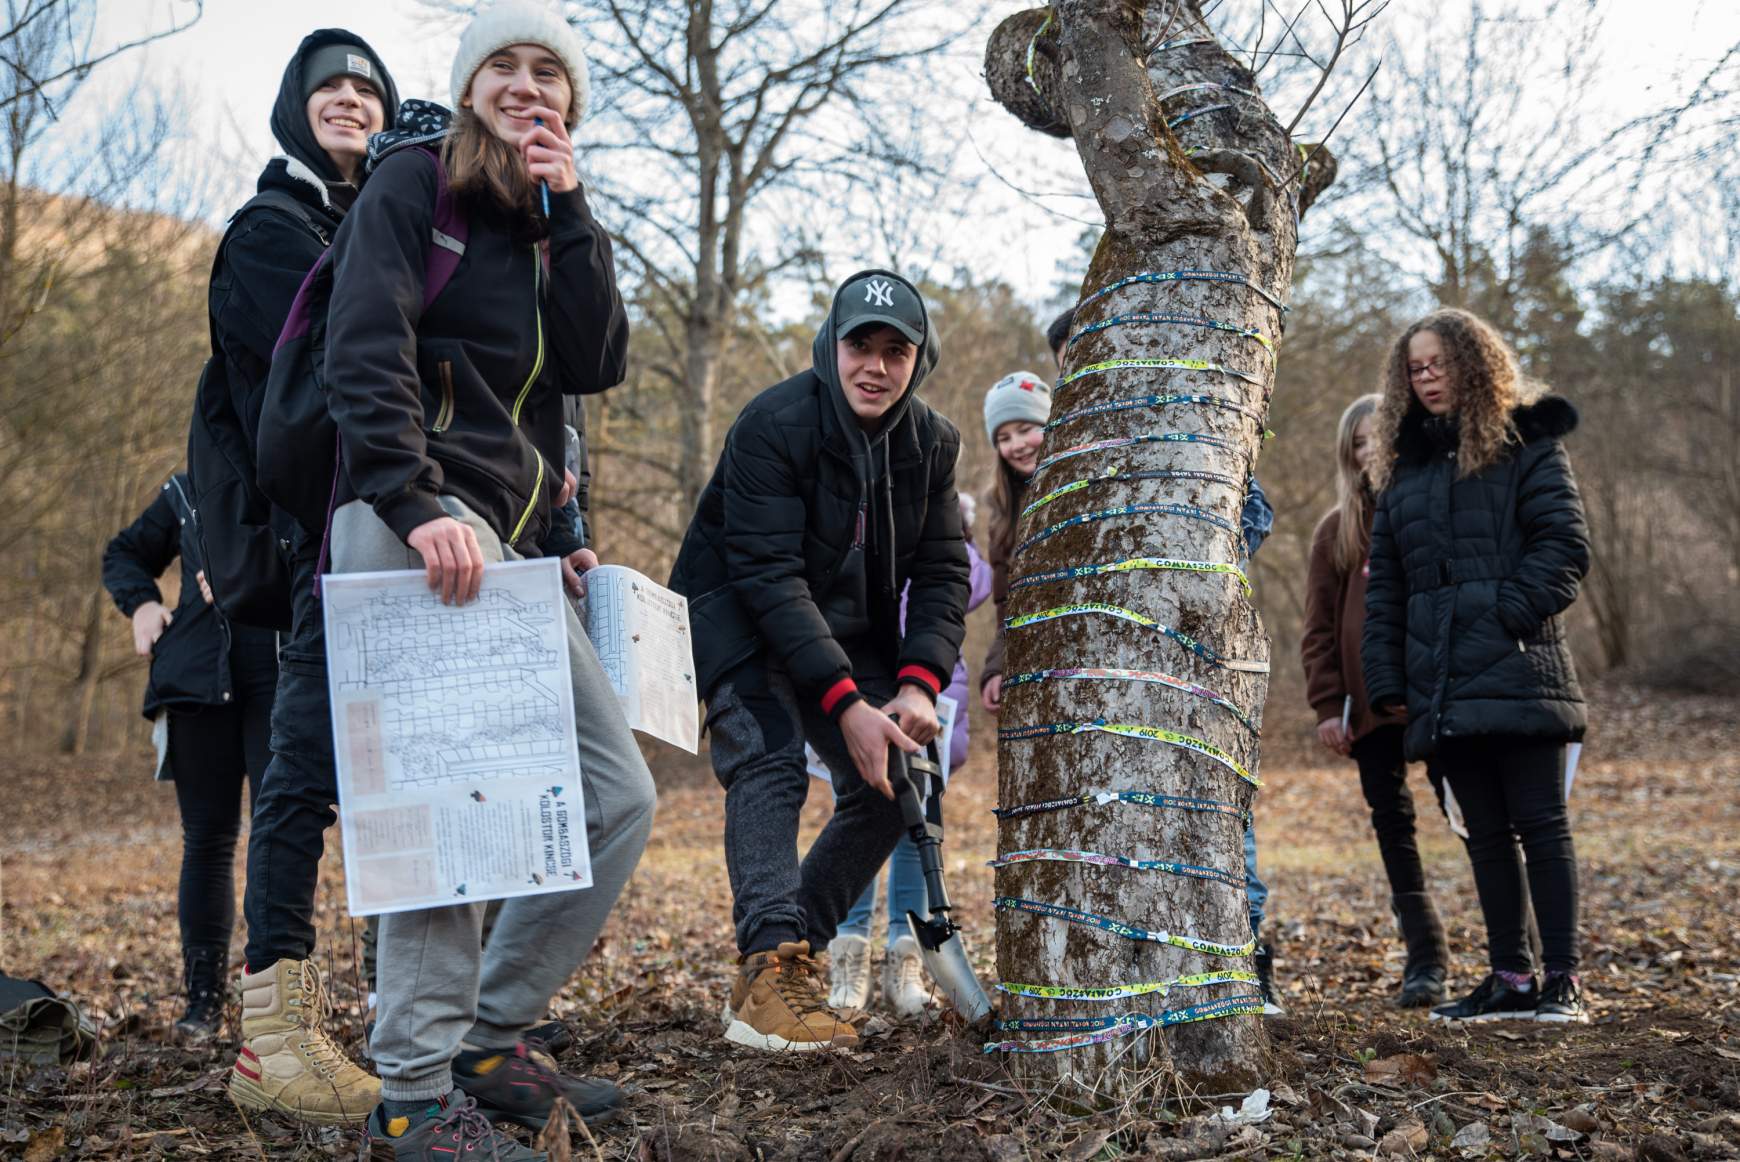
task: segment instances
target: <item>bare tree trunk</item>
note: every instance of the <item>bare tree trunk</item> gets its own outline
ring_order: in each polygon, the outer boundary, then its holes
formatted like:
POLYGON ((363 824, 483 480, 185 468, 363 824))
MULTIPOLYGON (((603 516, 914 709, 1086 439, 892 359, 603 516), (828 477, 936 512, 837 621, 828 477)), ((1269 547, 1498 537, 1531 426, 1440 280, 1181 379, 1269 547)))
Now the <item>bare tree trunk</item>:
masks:
MULTIPOLYGON (((1213 40, 1194 1, 1059 0, 1052 11, 1013 16, 992 35, 985 64, 993 95, 1035 129, 1073 137, 1108 225, 1088 273, 1044 449, 1019 527, 1014 562, 999 785, 1004 809, 1098 791, 1143 791, 1225 803, 1219 812, 1114 801, 1003 819, 1000 853, 1053 849, 1191 865, 1213 876, 1071 862, 1019 862, 999 869, 998 973, 1004 982, 1098 990, 1251 968, 1239 815, 1255 793, 1235 767, 1255 776, 1269 642, 1235 570, 1244 550, 1237 528, 1246 486, 1260 445, 1295 253, 1298 208, 1333 175, 1325 154, 1306 192, 1292 181, 1301 157, 1259 96, 1250 74, 1213 40), (1189 936, 1237 951, 1228 956, 1122 934, 1009 905, 1010 898, 1061 905, 1155 933, 1189 936), (1055 572, 1149 558, 1217 566, 1136 567, 1043 581, 1055 572), (1119 474, 1048 500, 1054 490, 1115 471, 1119 474), (1101 724, 1101 729, 1043 734, 1052 724, 1101 724), (1061 457, 1067 451, 1111 439, 1135 442, 1061 457), (1077 667, 1119 670, 1113 677, 1058 674, 1077 667), (1171 732, 1144 736, 1106 732, 1104 725, 1171 732)), ((1223 1090, 1252 1083, 1262 1072, 1266 1049, 1259 1019, 1248 1014, 1255 984, 1247 977, 1106 1001, 1007 996, 1004 1018, 1089 1018, 1166 1012, 1224 999, 1234 1015, 1124 1036, 1063 1052, 1010 1055, 1026 1077, 1128 1097, 1142 1085, 1139 1067, 1167 1054, 1182 1073, 1223 1090)), ((1003 1034, 1017 1042, 1056 1035, 1032 1028, 1003 1034)))
POLYGON ((75 680, 73 706, 63 738, 63 750, 72 755, 82 755, 87 747, 96 696, 103 676, 104 625, 103 614, 108 598, 100 583, 91 592, 85 603, 85 612, 80 653, 80 667, 75 680))

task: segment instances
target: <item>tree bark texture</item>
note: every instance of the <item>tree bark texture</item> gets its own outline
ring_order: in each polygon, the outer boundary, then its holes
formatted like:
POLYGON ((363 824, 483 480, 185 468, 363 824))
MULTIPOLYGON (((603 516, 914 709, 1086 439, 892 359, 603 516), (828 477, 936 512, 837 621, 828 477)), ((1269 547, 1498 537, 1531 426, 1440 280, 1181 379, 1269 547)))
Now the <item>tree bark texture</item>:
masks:
MULTIPOLYGON (((1147 617, 1224 658, 1266 664, 1269 640, 1237 576, 1219 572, 1136 569, 1021 586, 1024 577, 1139 558, 1237 564, 1243 556, 1239 514, 1261 442, 1286 300, 1292 279, 1299 207, 1327 183, 1327 154, 1311 182, 1291 181, 1303 158, 1264 103, 1249 72, 1215 42, 1195 3, 1061 0, 1052 9, 1012 15, 990 38, 985 67, 993 95, 1032 128, 1073 137, 1108 225, 1087 275, 1042 454, 1018 529, 1012 568, 1011 621, 1081 603, 1101 603, 1147 617), (1071 418, 1086 408, 1166 395, 1211 396, 1215 401, 1151 401, 1071 418), (1138 281, 1096 294, 1135 275, 1208 271, 1221 278, 1138 281), (1098 368, 1109 362, 1181 360, 1239 372, 1176 366, 1098 368), (1079 446, 1134 437, 1148 440, 1047 461, 1079 446), (1128 479, 1128 474, 1183 470, 1217 477, 1128 479), (1093 482, 1046 501, 1053 491, 1083 479, 1093 482)), ((1215 665, 1178 637, 1104 611, 1086 611, 1010 627, 1000 742, 1000 801, 1005 808, 1098 791, 1148 791, 1250 807, 1255 790, 1222 761, 1171 742, 1096 731, 1011 739, 1007 732, 1064 722, 1154 727, 1206 743, 1255 775, 1266 674, 1215 665), (1052 671, 1095 667, 1163 675, 1213 691, 1243 712, 1149 678, 1064 676, 1052 671)), ((997 896, 1061 904, 1141 928, 1243 947, 1251 937, 1243 884, 1242 823, 1237 816, 1111 801, 1001 820, 999 853, 1053 849, 1195 865, 1224 872, 1225 880, 1075 862, 1020 862, 998 869, 997 896)), ((1267 1053, 1259 1017, 1240 1015, 1127 1034, 1105 1042, 1053 1053, 1007 1053, 1018 1075, 1122 1099, 1140 1091, 1159 1062, 1224 1091, 1260 1078, 1267 1053)), ((1252 968, 1250 955, 1212 955, 1006 907, 998 914, 997 967, 1001 982, 1105 988, 1252 968)), ((1254 982, 1234 981, 1099 1002, 1004 994, 1002 1018, 1098 1017, 1172 1010, 1256 992, 1254 982)), ((997 1036, 1026 1041, 1057 1034, 1021 1029, 997 1036)))

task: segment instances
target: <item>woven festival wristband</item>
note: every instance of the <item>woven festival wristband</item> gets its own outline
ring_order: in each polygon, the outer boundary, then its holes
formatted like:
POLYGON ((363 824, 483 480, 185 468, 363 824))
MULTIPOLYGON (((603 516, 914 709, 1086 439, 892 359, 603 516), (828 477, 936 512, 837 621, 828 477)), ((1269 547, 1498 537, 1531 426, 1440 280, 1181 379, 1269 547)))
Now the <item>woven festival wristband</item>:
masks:
POLYGON ((1000 819, 1012 819, 1084 806, 1125 803, 1162 809, 1172 809, 1222 815, 1239 820, 1241 825, 1248 826, 1251 813, 1236 804, 1218 800, 1161 794, 1156 792, 1126 790, 1089 792, 1081 795, 993 808, 993 815, 1000 819))
POLYGON ((1220 437, 1191 432, 1152 432, 1131 436, 1114 438, 1073 446, 1043 459, 1035 468, 1035 475, 1059 463, 1082 456, 1146 444, 1165 443, 1188 443, 1201 445, 1232 453, 1240 453, 1240 449, 1220 437))
POLYGON ((1000 981, 996 986, 997 991, 1031 998, 1061 1001, 1102 1002, 1155 994, 1166 997, 1173 988, 1203 987, 1225 983, 1257 983, 1258 977, 1253 972, 1231 970, 1182 976, 1168 981, 1144 982, 1105 987, 1084 987, 1065 985, 1042 985, 1000 981))
POLYGON ((1201 470, 1156 470, 1134 471, 1114 467, 1097 476, 1080 479, 1058 487, 1023 508, 1020 515, 1024 517, 1066 495, 1102 483, 1156 480, 1189 479, 1242 488, 1238 481, 1225 474, 1201 470))
POLYGON ((1197 684, 1159 672, 1124 669, 1090 668, 1061 668, 1026 672, 1006 677, 1003 682, 1004 690, 1027 683, 1058 680, 1090 680, 1131 681, 1162 685, 1206 700, 1230 713, 1255 737, 1260 737, 1260 731, 1245 712, 1229 699, 1197 684))
MULTIPOLYGON (((1098 1018, 1091 1030, 1053 1038, 1026 1040, 1006 1040, 986 1043, 983 1052, 1047 1053, 1082 1048, 1110 1041, 1145 1029, 1162 1028, 1199 1021, 1262 1013, 1263 1004, 1260 994, 1246 994, 1157 1014, 1129 1014, 1122 1017, 1098 1018)), ((1015 1019, 998 1025, 1009 1030, 1037 1030, 1047 1026, 1028 1024, 1024 1019, 1015 1019)))
POLYGON ((1089 722, 1064 722, 1002 728, 998 732, 999 741, 1025 741, 1043 737, 1097 732, 1158 742, 1201 754, 1226 767, 1252 786, 1261 788, 1262 781, 1225 751, 1201 739, 1162 728, 1136 724, 1112 723, 1100 719, 1089 722))
POLYGON ((1193 505, 1174 503, 1148 503, 1123 505, 1074 516, 1053 524, 1024 540, 1012 550, 1011 557, 1019 555, 1032 546, 1070 528, 1105 520, 1138 515, 1166 515, 1198 520, 1237 535, 1240 530, 1225 518, 1193 505))
MULTIPOLYGON (((1033 586, 1129 572, 1154 571, 1217 573, 1233 577, 1238 580, 1247 596, 1252 592, 1249 580, 1239 566, 1225 562, 1210 562, 1150 557, 1137 557, 1114 562, 1076 566, 1018 577, 1010 582, 1010 591, 1033 586)), ((1264 662, 1262 672, 1268 672, 1264 662)))
POLYGON ((1122 370, 1176 370, 1223 374, 1260 387, 1264 384, 1260 376, 1206 360, 1161 358, 1136 358, 1130 359, 1101 361, 1078 369, 1059 379, 1055 386, 1060 389, 1085 378, 1122 370))
POLYGON ((1231 958, 1251 955, 1257 945, 1254 938, 1242 945, 1223 944, 1191 936, 1152 931, 1124 923, 1111 918, 1062 905, 1016 897, 997 897, 993 902, 996 909, 1021 911, 1100 929, 1134 941, 1164 944, 1209 955, 1231 958))
POLYGON ((1035 862, 1072 863, 1123 868, 1136 871, 1160 871, 1184 877, 1211 880, 1244 891, 1245 881, 1242 871, 1236 875, 1224 870, 1172 861, 1156 860, 1140 860, 1094 852, 1069 849, 1042 848, 1006 853, 988 862, 987 867, 1000 868, 1035 862))
POLYGON ((1269 665, 1266 661, 1229 658, 1189 635, 1125 607, 1096 602, 1065 605, 1009 619, 1005 624, 1005 630, 1014 631, 1059 618, 1097 614, 1133 622, 1166 637, 1211 665, 1238 672, 1269 673, 1269 665))
POLYGON ((1279 311, 1285 312, 1288 308, 1275 296, 1243 275, 1233 272, 1202 270, 1183 270, 1163 272, 1143 272, 1120 279, 1080 301, 1076 309, 1078 313, 1090 304, 1131 285, 1154 284, 1194 281, 1241 285, 1253 291, 1279 311))

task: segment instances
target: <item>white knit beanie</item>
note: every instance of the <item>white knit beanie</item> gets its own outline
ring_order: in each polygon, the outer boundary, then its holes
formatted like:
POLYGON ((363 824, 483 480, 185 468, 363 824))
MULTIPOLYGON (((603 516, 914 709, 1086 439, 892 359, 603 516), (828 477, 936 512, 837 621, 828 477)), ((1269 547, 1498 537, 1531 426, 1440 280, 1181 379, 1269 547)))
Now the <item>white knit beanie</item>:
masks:
POLYGON ((1018 371, 1001 378, 987 391, 984 402, 984 419, 987 438, 994 446, 996 439, 996 431, 1002 424, 1012 421, 1024 421, 1042 425, 1048 421, 1051 405, 1051 388, 1041 377, 1029 371, 1018 371))
POLYGON ((494 52, 516 44, 535 44, 548 49, 564 63, 573 90, 566 125, 572 131, 585 116, 589 100, 589 71, 580 36, 555 8, 542 0, 498 0, 477 13, 463 32, 451 73, 451 107, 457 112, 475 75, 494 52))

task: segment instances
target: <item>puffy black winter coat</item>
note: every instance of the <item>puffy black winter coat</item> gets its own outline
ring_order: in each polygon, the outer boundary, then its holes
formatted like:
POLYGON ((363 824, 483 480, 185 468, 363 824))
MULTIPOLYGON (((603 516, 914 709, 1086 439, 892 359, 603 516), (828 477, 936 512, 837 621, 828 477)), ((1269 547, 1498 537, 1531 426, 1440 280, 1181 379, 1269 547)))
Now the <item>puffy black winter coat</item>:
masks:
POLYGON ((787 672, 800 694, 836 716, 859 697, 851 680, 855 662, 871 661, 934 695, 949 684, 964 636, 969 571, 955 486, 959 434, 951 423, 916 397, 918 385, 937 359, 932 333, 903 398, 869 441, 851 420, 836 379, 833 311, 816 339, 814 366, 756 396, 735 421, 679 551, 669 585, 689 598, 698 687, 704 697, 728 671, 759 653, 787 672), (910 580, 905 632, 900 631, 899 596, 910 580))
POLYGON ((102 580, 120 612, 129 618, 145 602, 163 600, 156 580, 179 555, 181 562, 180 596, 172 620, 154 646, 142 713, 153 720, 161 708, 179 712, 232 704, 237 688, 258 689, 258 676, 276 674, 276 635, 269 631, 229 623, 202 598, 195 575, 203 566, 195 533, 199 515, 189 501, 185 474, 177 474, 168 481, 138 519, 111 539, 102 558, 102 580))
POLYGON ((1457 478, 1457 428, 1415 407, 1404 420, 1394 444, 1398 455, 1390 484, 1378 497, 1373 527, 1362 658, 1370 704, 1407 703, 1406 753, 1410 761, 1428 757, 1445 737, 1513 735, 1570 741, 1581 737, 1587 719, 1560 615, 1574 600, 1591 561, 1582 504, 1562 440, 1577 425, 1577 411, 1562 397, 1547 396, 1512 413, 1519 440, 1492 466, 1465 478, 1457 478))

